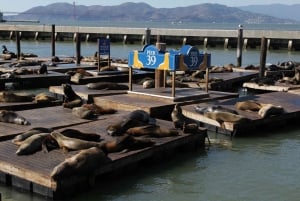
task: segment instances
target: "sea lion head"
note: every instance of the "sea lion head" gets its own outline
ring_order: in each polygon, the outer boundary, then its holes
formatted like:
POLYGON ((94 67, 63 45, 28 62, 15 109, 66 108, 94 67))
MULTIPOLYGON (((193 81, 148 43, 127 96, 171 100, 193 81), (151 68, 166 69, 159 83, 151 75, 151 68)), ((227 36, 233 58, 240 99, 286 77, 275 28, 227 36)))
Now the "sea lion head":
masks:
POLYGON ((147 80, 142 83, 143 87, 143 88, 147 89, 148 88, 153 88, 154 86, 154 80, 153 79, 149 80, 151 79, 147 80))

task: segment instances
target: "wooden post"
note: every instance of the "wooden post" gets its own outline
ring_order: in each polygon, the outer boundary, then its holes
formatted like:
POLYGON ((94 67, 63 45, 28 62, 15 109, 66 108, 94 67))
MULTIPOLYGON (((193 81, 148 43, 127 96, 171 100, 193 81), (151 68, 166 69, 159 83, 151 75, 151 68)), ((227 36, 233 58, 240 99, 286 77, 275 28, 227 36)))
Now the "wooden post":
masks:
POLYGON ((175 97, 176 93, 175 95, 175 78, 176 74, 175 76, 176 72, 175 70, 173 71, 172 72, 172 97, 175 97))
POLYGON ((132 79, 133 67, 131 67, 133 66, 129 67, 129 91, 132 91, 132 79))
POLYGON ((81 56, 81 35, 82 34, 78 33, 76 35, 76 64, 78 65, 80 64, 81 56))
POLYGON ((16 41, 17 55, 17 59, 19 60, 21 56, 21 52, 20 41, 20 32, 18 31, 15 32, 16 36, 16 41))
POLYGON ((55 37, 56 39, 55 34, 55 24, 52 24, 51 38, 51 42, 52 46, 51 45, 52 52, 51 56, 54 57, 55 55, 55 37))
POLYGON ((243 29, 242 27, 244 26, 240 25, 239 26, 238 32, 237 45, 237 67, 241 67, 242 65, 242 54, 243 42, 242 44, 243 40, 243 29))
POLYGON ((264 76, 266 63, 267 49, 267 41, 265 37, 262 37, 261 42, 261 50, 260 61, 259 74, 259 78, 265 77, 264 76))
POLYGON ((206 85, 205 89, 206 87, 206 92, 208 92, 209 85, 208 87, 209 79, 209 70, 210 69, 206 68, 206 73, 205 77, 206 79, 205 78, 206 85))
POLYGON ((146 45, 150 44, 151 30, 150 28, 146 28, 145 33, 145 45, 146 45))
MULTIPOLYGON (((165 78, 164 73, 165 75, 165 70, 157 70, 156 68, 155 73, 155 88, 159 88, 165 86, 165 78)), ((161 43, 157 42, 156 45, 157 49, 161 52, 165 52, 166 50, 166 45, 165 43, 161 43)))

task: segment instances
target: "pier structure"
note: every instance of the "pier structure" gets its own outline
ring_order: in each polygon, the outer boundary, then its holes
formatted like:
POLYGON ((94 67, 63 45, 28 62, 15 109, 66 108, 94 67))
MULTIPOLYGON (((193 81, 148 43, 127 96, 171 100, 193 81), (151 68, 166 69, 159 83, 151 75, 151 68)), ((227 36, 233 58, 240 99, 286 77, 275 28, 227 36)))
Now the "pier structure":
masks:
MULTIPOLYGON (((150 41, 156 41, 157 37, 159 37, 161 42, 163 42, 169 45, 182 45, 187 44, 201 46, 205 48, 209 47, 222 46, 225 48, 237 48, 237 42, 238 30, 204 29, 184 29, 162 28, 151 28, 151 34, 150 41)), ((140 43, 145 44, 145 32, 146 28, 108 27, 97 27, 75 26, 55 26, 55 40, 60 41, 71 41, 76 39, 76 34, 80 33, 82 41, 91 42, 96 42, 99 37, 104 37, 109 38, 113 42, 122 42, 125 44, 129 44, 140 43)), ((261 38, 264 37, 267 39, 267 45, 269 49, 286 49, 290 51, 295 50, 300 50, 300 31, 268 30, 251 30, 243 29, 243 40, 242 42, 243 48, 260 48, 261 38)), ((0 39, 14 39, 16 36, 15 32, 21 32, 21 38, 24 40, 51 40, 52 25, 16 25, 4 24, 0 26, 0 39)))

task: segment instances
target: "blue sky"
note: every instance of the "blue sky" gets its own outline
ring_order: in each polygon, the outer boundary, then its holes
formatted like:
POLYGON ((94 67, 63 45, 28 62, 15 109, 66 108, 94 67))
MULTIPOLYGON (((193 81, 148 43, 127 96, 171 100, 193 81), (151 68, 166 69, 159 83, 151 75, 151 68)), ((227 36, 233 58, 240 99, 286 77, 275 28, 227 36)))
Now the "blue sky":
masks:
POLYGON ((286 1, 278 0, 232 0, 182 0, 149 0, 147 1, 135 0, 81 0, 11 0, 1 4, 0 11, 4 12, 4 14, 9 11, 12 12, 20 12, 25 11, 33 7, 38 6, 43 6, 54 3, 59 2, 66 2, 71 3, 75 2, 75 4, 80 5, 84 5, 88 6, 93 5, 118 5, 125 2, 146 2, 150 5, 157 8, 166 8, 184 6, 199 4, 204 3, 216 3, 231 6, 257 5, 262 4, 283 3, 288 5, 295 4, 300 4, 299 0, 284 0, 286 1))

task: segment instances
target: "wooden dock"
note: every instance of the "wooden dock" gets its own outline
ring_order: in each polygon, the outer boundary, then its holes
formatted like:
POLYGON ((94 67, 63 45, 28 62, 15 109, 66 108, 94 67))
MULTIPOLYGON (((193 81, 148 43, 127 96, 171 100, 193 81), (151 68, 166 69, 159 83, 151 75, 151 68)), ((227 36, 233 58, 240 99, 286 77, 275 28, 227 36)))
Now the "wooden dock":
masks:
POLYGON ((273 93, 268 93, 257 95, 248 96, 219 101, 218 103, 211 104, 207 103, 199 104, 194 104, 182 106, 182 111, 184 115, 190 118, 203 123, 204 125, 208 125, 212 126, 221 130, 224 129, 224 133, 227 134, 239 136, 252 134, 250 133, 256 129, 267 128, 271 128, 275 126, 281 126, 287 123, 292 120, 299 118, 300 112, 300 102, 298 101, 299 97, 298 95, 282 92, 271 92, 273 93), (215 105, 219 105, 225 108, 236 110, 238 114, 249 119, 250 121, 243 123, 236 123, 227 121, 222 125, 217 121, 209 118, 200 113, 196 112, 195 107, 197 105, 205 107, 215 105), (262 118, 257 112, 237 110, 234 105, 238 102, 245 101, 250 100, 266 104, 272 104, 276 106, 280 106, 284 108, 285 113, 277 116, 273 116, 262 118))
MULTIPOLYGON (((113 95, 126 94, 128 90, 100 90, 90 89, 85 85, 73 85, 75 84, 71 85, 74 92, 87 102, 93 102, 93 98, 95 97, 102 96, 109 96, 113 95)), ((50 86, 48 91, 58 96, 62 96, 64 95, 63 88, 62 86, 50 86)), ((121 84, 128 85, 128 83, 119 83, 121 84)))
MULTIPOLYGON (((75 155, 79 151, 73 151, 66 153, 58 149, 53 150, 47 153, 40 151, 30 155, 24 155, 20 156, 16 155, 17 146, 11 142, 11 138, 17 134, 23 132, 31 127, 41 126, 57 130, 67 128, 77 129, 83 132, 95 133, 100 135, 104 139, 111 139, 114 137, 106 135, 106 127, 112 123, 122 119, 122 115, 129 114, 125 111, 119 111, 115 114, 111 115, 104 115, 93 121, 78 119, 61 107, 56 107, 52 108, 44 108, 18 112, 32 122, 32 126, 19 126, 12 124, 7 124, 1 123, 0 132, 3 135, 0 139, 0 180, 7 185, 23 189, 29 192, 39 194, 54 199, 61 199, 59 198, 69 199, 77 193, 91 188, 91 182, 101 182, 98 178, 109 173, 118 173, 119 176, 123 174, 127 166, 131 169, 139 163, 147 159, 161 159, 164 157, 172 157, 172 155, 178 148, 195 149, 203 146, 207 134, 205 129, 199 128, 198 132, 192 133, 182 133, 180 130, 178 136, 158 138, 149 138, 155 142, 155 146, 132 151, 111 153, 107 155, 111 161, 84 174, 77 175, 73 175, 56 180, 52 179, 50 175, 53 169, 67 158, 75 155)), ((157 119, 157 125, 166 128, 173 128, 172 122, 157 119)))
POLYGON ((243 87, 249 89, 256 91, 271 92, 286 92, 298 89, 300 89, 300 85, 296 85, 281 83, 276 83, 273 85, 260 85, 256 83, 250 82, 245 82, 244 84, 243 82, 243 87))
POLYGON ((48 71, 48 74, 40 74, 42 75, 37 74, 17 75, 13 78, 0 78, 0 89, 4 89, 6 83, 16 83, 20 85, 18 86, 24 87, 37 88, 48 87, 52 85, 60 85, 60 84, 69 82, 70 78, 70 76, 65 74, 52 71, 48 71))
POLYGON ((149 112, 152 117, 168 120, 170 119, 170 115, 176 103, 183 104, 189 104, 209 101, 213 101, 221 99, 226 99, 235 97, 239 97, 237 93, 233 93, 213 91, 206 92, 202 90, 194 88, 186 88, 176 89, 176 95, 178 99, 174 101, 174 99, 171 95, 170 88, 161 88, 143 89, 139 88, 134 91, 131 91, 126 94, 116 95, 112 96, 108 96, 94 97, 93 99, 95 104, 106 107, 111 107, 122 110, 131 111, 137 109, 141 109, 149 112))

